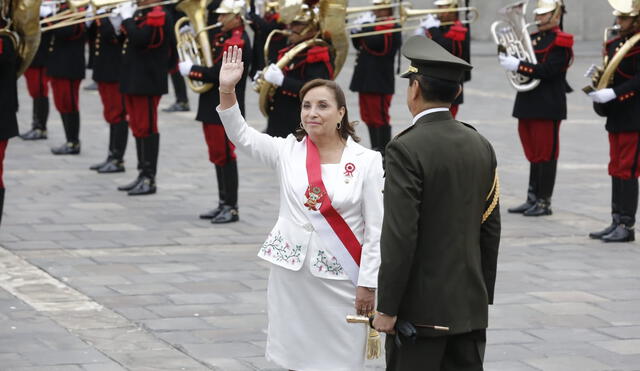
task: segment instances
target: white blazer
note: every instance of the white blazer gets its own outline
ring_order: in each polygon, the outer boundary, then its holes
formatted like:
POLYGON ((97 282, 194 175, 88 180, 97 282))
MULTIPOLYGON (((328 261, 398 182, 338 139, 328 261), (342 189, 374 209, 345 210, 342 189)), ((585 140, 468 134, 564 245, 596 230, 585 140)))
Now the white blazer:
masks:
MULTIPOLYGON (((284 268, 296 271, 302 267, 306 256, 310 254, 310 270, 314 276, 327 279, 345 280, 349 279, 339 263, 324 245, 307 216, 305 192, 308 186, 308 180, 306 168, 306 141, 298 141, 291 133, 287 138, 273 137, 259 132, 248 126, 237 104, 225 110, 217 109, 227 135, 234 145, 251 156, 277 171, 280 184, 280 206, 278 220, 258 253, 259 257, 284 268)), ((383 212, 383 196, 384 178, 380 152, 370 150, 358 144, 349 137, 340 162, 340 170, 350 163, 355 164, 355 172, 343 182, 338 182, 337 189, 328 189, 332 194, 332 204, 349 226, 362 246, 361 261, 358 274, 358 286, 377 287, 377 278, 380 261, 379 247, 383 212)))

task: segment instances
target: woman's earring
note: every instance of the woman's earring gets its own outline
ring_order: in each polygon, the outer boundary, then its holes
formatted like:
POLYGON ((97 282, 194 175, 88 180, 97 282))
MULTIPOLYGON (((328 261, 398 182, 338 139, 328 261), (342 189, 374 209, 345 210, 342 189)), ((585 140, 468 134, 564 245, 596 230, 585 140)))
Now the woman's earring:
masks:
POLYGON ((303 125, 302 120, 299 125, 302 130, 304 130, 304 129, 303 125))
POLYGON ((341 122, 338 122, 336 127, 338 131, 339 130, 341 129, 341 122))

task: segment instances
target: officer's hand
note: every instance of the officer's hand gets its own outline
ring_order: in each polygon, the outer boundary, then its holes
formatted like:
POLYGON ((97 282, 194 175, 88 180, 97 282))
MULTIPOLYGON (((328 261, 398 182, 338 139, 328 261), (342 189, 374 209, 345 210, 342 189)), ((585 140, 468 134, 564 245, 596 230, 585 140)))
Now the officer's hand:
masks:
POLYGON ((616 94, 613 89, 609 88, 605 88, 607 89, 602 89, 592 92, 588 94, 595 103, 606 103, 616 98, 616 94))
POLYGON ((508 71, 512 71, 513 72, 517 71, 520 61, 518 58, 509 55, 509 56, 502 53, 498 55, 498 56, 500 63, 501 66, 508 71))
POLYGON ((433 28, 437 28, 440 27, 441 21, 431 14, 421 20, 420 26, 426 30, 433 28))
POLYGON ((194 64, 191 60, 186 60, 184 61, 179 63, 178 68, 179 66, 179 71, 182 76, 188 76, 194 64))
POLYGON ((281 86, 283 84, 284 76, 284 75, 280 68, 278 67, 274 64, 270 64, 265 73, 264 74, 264 79, 268 82, 272 84, 277 86, 281 86))
POLYGON ((55 10, 55 5, 53 4, 42 4, 40 7, 40 17, 44 18, 54 14, 55 10))
POLYGON ((242 77, 244 68, 242 58, 242 49, 235 46, 228 48, 223 54, 219 78, 219 86, 220 90, 230 92, 234 90, 236 85, 242 77))
POLYGON ((378 312, 375 315, 373 322, 373 326, 377 331, 386 333, 391 334, 395 334, 395 325, 397 320, 397 316, 390 316, 378 312))
POLYGON ((356 312, 360 315, 369 315, 374 310, 375 300, 375 291, 370 291, 367 287, 358 286, 356 290, 356 295, 355 306, 356 312))
POLYGON ((135 12, 137 8, 137 5, 133 4, 134 3, 130 1, 124 3, 119 6, 119 12, 123 19, 127 19, 132 17, 135 12))

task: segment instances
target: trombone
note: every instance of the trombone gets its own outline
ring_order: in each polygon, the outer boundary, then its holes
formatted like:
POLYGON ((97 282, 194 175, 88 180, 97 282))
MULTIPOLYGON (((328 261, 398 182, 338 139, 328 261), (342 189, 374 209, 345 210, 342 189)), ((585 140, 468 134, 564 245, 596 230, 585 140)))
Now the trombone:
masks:
MULTIPOLYGON (((365 24, 369 27, 381 25, 386 25, 399 23, 402 27, 386 30, 375 31, 356 33, 352 34, 350 38, 356 38, 382 34, 386 33, 401 32, 416 29, 421 26, 419 24, 406 26, 406 23, 413 21, 418 21, 423 17, 427 15, 435 15, 453 12, 464 12, 469 17, 460 21, 464 24, 469 24, 475 22, 479 16, 479 11, 474 7, 459 7, 431 9, 412 9, 410 3, 398 3, 400 4, 381 5, 355 8, 353 9, 347 9, 347 13, 360 12, 399 6, 400 16, 393 19, 375 22, 365 24)), ((361 25, 348 24, 345 30, 360 28, 361 25)), ((453 24, 455 22, 442 22, 440 25, 445 26, 453 24)))

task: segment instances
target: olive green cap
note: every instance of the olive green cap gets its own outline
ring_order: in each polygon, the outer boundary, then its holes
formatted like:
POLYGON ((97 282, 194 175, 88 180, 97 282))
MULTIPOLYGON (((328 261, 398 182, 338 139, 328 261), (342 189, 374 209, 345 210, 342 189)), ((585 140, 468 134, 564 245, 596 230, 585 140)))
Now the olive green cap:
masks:
POLYGON ((453 55, 437 43, 426 36, 412 36, 403 45, 401 51, 402 55, 410 60, 411 63, 407 71, 402 74, 401 77, 407 78, 412 74, 417 74, 451 81, 460 82, 464 76, 464 72, 470 70, 474 67, 464 60, 453 55))

